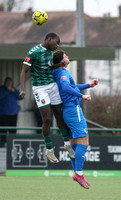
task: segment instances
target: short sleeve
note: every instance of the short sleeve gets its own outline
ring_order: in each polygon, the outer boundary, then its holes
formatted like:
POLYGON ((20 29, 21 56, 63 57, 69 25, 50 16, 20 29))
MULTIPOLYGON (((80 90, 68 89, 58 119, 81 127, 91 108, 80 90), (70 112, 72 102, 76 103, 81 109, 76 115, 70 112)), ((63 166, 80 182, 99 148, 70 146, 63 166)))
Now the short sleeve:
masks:
POLYGON ((23 63, 23 64, 27 64, 25 65, 31 66, 32 64, 34 55, 29 53, 30 52, 28 52, 23 63))

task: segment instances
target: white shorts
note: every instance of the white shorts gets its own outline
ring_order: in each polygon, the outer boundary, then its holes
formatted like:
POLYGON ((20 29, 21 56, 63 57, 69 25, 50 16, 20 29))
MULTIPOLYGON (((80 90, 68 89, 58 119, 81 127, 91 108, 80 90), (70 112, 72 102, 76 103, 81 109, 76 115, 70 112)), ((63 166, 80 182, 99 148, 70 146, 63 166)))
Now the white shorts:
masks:
POLYGON ((37 104, 38 108, 43 107, 50 105, 58 105, 62 103, 62 102, 59 92, 58 87, 56 82, 52 83, 51 83, 47 85, 39 86, 32 86, 33 93, 37 104))

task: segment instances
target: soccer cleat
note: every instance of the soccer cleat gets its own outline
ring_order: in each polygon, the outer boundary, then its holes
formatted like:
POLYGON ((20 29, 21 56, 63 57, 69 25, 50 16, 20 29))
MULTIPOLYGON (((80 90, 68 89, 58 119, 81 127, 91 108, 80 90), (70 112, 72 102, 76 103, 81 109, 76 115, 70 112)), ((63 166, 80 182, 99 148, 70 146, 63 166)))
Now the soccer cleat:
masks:
POLYGON ((73 150, 71 145, 66 145, 65 143, 64 148, 67 152, 68 151, 69 154, 71 158, 75 158, 75 154, 74 150, 73 150))
POLYGON ((46 149, 45 154, 47 158, 48 158, 51 163, 58 163, 59 161, 56 157, 54 153, 54 149, 50 150, 46 149))
POLYGON ((87 183, 86 178, 85 180, 84 175, 81 175, 81 176, 76 173, 73 175, 73 180, 77 182, 83 187, 86 189, 87 189, 91 188, 89 187, 89 183, 87 183))
POLYGON ((88 186, 90 186, 90 183, 86 181, 88 186))

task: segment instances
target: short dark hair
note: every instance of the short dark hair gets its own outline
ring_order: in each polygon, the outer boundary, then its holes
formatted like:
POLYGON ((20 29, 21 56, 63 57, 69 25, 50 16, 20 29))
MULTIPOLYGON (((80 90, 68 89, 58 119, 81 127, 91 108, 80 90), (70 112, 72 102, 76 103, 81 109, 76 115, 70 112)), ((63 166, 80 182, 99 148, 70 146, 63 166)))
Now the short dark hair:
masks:
POLYGON ((12 78, 8 77, 6 77, 4 81, 4 83, 11 81, 13 82, 12 78))
POLYGON ((53 64, 58 64, 62 61, 63 57, 63 55, 66 53, 62 50, 57 50, 59 51, 55 51, 53 54, 53 64))
POLYGON ((57 34, 53 33, 50 33, 45 36, 45 40, 46 40, 51 37, 52 39, 56 38, 60 43, 60 38, 57 34))
POLYGON ((61 62, 63 59, 63 55, 66 53, 62 50, 58 50, 54 52, 53 55, 53 65, 52 69, 55 69, 60 67, 64 64, 61 62))

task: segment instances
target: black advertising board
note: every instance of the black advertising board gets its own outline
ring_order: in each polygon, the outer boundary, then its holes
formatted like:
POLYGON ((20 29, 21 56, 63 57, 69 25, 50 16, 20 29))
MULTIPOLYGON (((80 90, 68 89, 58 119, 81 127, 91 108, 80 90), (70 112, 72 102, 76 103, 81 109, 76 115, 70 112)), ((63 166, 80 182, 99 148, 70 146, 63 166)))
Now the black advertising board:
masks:
POLYGON ((53 143, 54 148, 55 146, 55 154, 59 159, 60 161, 58 165, 50 163, 44 154, 45 150, 45 146, 43 137, 41 135, 39 136, 8 136, 7 143, 7 169, 69 169, 73 168, 71 166, 70 159, 68 154, 69 153, 64 150, 63 143, 61 136, 54 136, 52 137, 53 143))
MULTIPOLYGON (((55 146, 55 153, 60 162, 56 165, 49 162, 45 155, 44 156, 45 146, 44 141, 42 136, 32 136, 28 135, 24 136, 20 135, 12 136, 9 135, 7 139, 7 169, 72 169, 70 159, 68 154, 63 147, 63 142, 62 137, 57 135, 53 136, 52 135, 53 141, 53 146, 55 146)), ((90 136, 90 144, 86 153, 85 160, 84 169, 91 170, 121 170, 121 137, 119 136, 90 136)))

